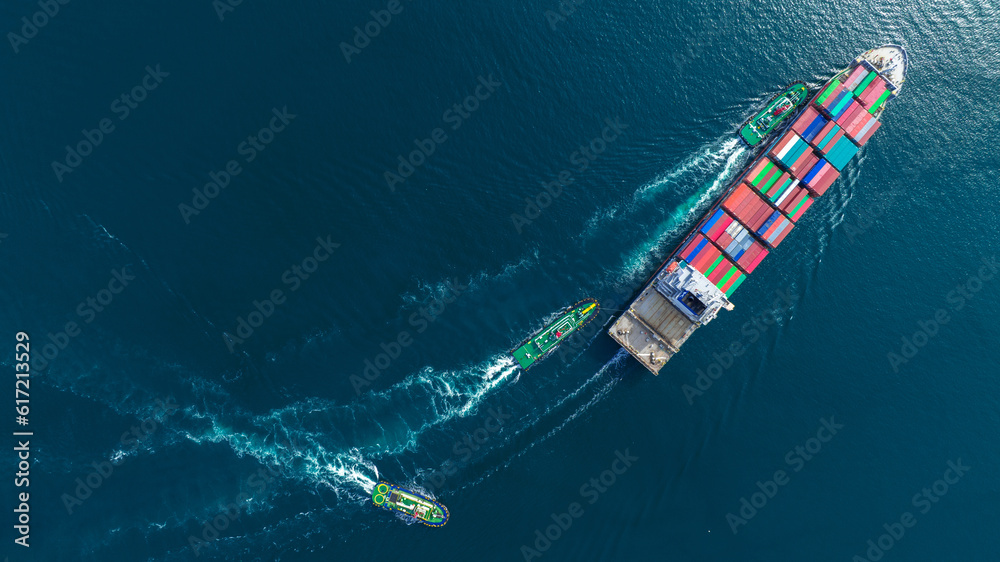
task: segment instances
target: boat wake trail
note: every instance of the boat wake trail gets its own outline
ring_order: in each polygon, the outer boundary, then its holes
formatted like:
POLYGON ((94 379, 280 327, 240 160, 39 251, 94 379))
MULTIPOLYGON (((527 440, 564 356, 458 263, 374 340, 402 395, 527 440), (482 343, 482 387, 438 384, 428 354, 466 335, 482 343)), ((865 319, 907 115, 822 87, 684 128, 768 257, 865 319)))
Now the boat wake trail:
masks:
MULTIPOLYGON (((655 226, 646 230, 651 233, 646 240, 634 248, 627 256, 622 274, 622 283, 634 283, 636 278, 644 275, 663 258, 662 253, 665 244, 690 225, 691 220, 701 215, 719 195, 742 165, 747 151, 736 138, 724 143, 724 151, 712 154, 718 157, 725 155, 724 159, 711 169, 716 172, 701 180, 696 190, 690 194, 683 203, 671 211, 655 226)), ((677 175, 675 171, 667 176, 677 175)))
POLYGON ((415 450, 420 440, 429 430, 473 412, 485 396, 514 377, 516 369, 513 359, 506 355, 498 355, 485 362, 462 370, 438 372, 428 366, 386 390, 365 393, 355 402, 343 405, 314 397, 259 415, 233 408, 231 398, 222 386, 198 379, 199 406, 189 406, 179 422, 185 439, 198 443, 226 443, 239 457, 250 456, 269 466, 279 466, 285 477, 309 481, 353 500, 368 496, 380 476, 374 462, 415 450))
POLYGON ((727 135, 704 145, 696 152, 652 181, 636 189, 627 200, 619 202, 597 212, 588 221, 582 237, 586 239, 600 238, 602 227, 611 222, 624 221, 649 207, 649 200, 669 189, 675 187, 682 192, 687 192, 701 185, 735 156, 741 156, 745 151, 739 140, 727 135))
POLYGON ((509 467, 515 460, 557 434, 572 422, 586 413, 589 409, 603 400, 619 382, 620 378, 606 376, 617 371, 626 363, 629 356, 626 350, 620 348, 616 353, 580 386, 563 397, 537 417, 526 421, 507 438, 506 443, 518 442, 518 437, 529 431, 536 432, 541 428, 552 426, 540 437, 536 438, 512 454, 506 456, 505 461, 492 466, 478 477, 457 488, 462 490, 479 484, 494 474, 509 467))

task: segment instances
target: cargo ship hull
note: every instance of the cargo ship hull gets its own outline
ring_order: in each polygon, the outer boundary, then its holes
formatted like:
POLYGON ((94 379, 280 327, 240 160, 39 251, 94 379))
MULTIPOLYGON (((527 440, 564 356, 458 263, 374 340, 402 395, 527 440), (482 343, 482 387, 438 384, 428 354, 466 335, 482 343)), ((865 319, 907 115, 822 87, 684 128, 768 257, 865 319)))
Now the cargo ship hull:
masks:
POLYGON ((610 327, 608 334, 655 375, 696 329, 713 320, 721 309, 732 310, 731 296, 764 259, 779 246, 817 197, 821 197, 880 126, 886 102, 894 98, 905 80, 907 57, 905 50, 898 45, 886 45, 863 53, 821 87, 778 138, 764 147, 738 175, 700 221, 653 274, 627 308, 610 327))

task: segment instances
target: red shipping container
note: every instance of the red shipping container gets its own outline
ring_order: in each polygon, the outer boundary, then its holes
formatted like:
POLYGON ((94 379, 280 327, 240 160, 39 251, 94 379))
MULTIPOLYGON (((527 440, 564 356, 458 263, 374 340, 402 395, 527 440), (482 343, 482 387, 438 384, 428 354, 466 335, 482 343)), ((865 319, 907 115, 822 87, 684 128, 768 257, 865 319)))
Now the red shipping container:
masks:
POLYGON ((848 110, 844 111, 836 121, 844 129, 848 128, 848 126, 858 114, 860 112, 866 112, 865 108, 861 105, 855 102, 848 110))
POLYGON ((759 253, 758 244, 755 240, 744 252, 736 262, 740 267, 745 269, 745 265, 751 262, 755 256, 759 253))
POLYGON ((744 181, 751 183, 760 173, 769 162, 769 159, 766 157, 762 157, 757 161, 745 177, 744 181))
POLYGON ((842 85, 835 86, 835 88, 823 103, 821 106, 828 110, 830 109, 834 101, 839 97, 841 93, 845 91, 842 85))
POLYGON ((869 139, 872 135, 881 125, 881 121, 875 121, 875 122, 865 135, 860 139, 858 140, 858 144, 863 146, 869 139))
POLYGON ((791 217, 793 221, 797 222, 805 212, 813 203, 816 199, 811 198, 804 202, 800 208, 799 206, 798 212, 791 217))
POLYGON ((760 186, 765 186, 773 178, 777 175, 781 173, 781 170, 777 166, 773 166, 768 172, 762 179, 759 183, 760 186))
POLYGON ((723 207, 728 211, 735 216, 737 217, 736 210, 750 192, 750 188, 742 182, 723 203, 723 207))
POLYGON ((808 172, 819 159, 811 150, 807 150, 799 158, 789 169, 793 176, 801 180, 808 172))
POLYGON ((863 66, 865 65, 858 65, 851 73, 844 83, 845 87, 853 90, 864 78, 868 74, 869 70, 863 66))
POLYGON ((752 261, 755 256, 759 253, 760 247, 759 242, 754 241, 750 246, 737 261, 737 265, 743 265, 752 261))
POLYGON ((720 233, 724 232, 732 222, 731 217, 723 211, 722 216, 717 220, 707 232, 707 237, 713 240, 717 239, 720 233))
POLYGON ((754 242, 737 262, 747 273, 752 273, 753 270, 762 258, 762 254, 767 255, 767 250, 760 242, 754 241, 754 242))
POLYGON ((876 78, 865 91, 862 96, 862 102, 869 107, 887 90, 886 83, 881 78, 876 78))
POLYGON ((723 260, 711 273, 708 278, 713 284, 717 284, 726 274, 732 267, 731 262, 727 259, 723 257, 723 260))
POLYGON ((718 222, 724 226, 721 227, 723 232, 733 223, 735 219, 730 215, 728 213, 724 213, 723 217, 718 222))
POLYGON ((866 109, 857 116, 850 126, 845 128, 848 134, 853 138, 873 117, 866 109))
POLYGON ((768 205, 762 203, 760 207, 755 212, 750 225, 753 231, 755 231, 760 228, 773 213, 774 209, 768 205))
POLYGON ((810 143, 813 147, 818 147, 819 144, 834 127, 837 127, 836 123, 830 120, 813 139, 810 143))
POLYGON ((800 117, 792 124, 791 129, 801 136, 813 121, 819 114, 817 110, 810 106, 804 110, 804 111, 800 117))
POLYGON ((752 272, 769 253, 767 249, 763 249, 746 268, 746 270, 748 273, 752 272))
POLYGON ((698 271, 704 273, 721 254, 717 248, 709 242, 691 263, 698 271))
POLYGON ((755 191, 749 191, 749 192, 742 202, 740 209, 741 216, 747 216, 748 213, 753 213, 758 207, 760 203, 759 197, 757 196, 755 191))
POLYGON ((738 188, 739 194, 738 202, 730 209, 728 209, 731 214, 738 219, 740 216, 740 211, 745 208, 750 200, 749 195, 744 193, 745 185, 741 183, 740 187, 738 188))
POLYGON ((770 152, 774 159, 777 160, 777 156, 788 144, 796 142, 799 137, 793 132, 789 130, 774 146, 770 152))
POLYGON ((748 225, 748 219, 752 216, 755 206, 755 202, 748 196, 741 205, 741 208, 734 215, 744 226, 748 225))
POLYGON ((729 278, 725 284, 719 289, 724 292, 728 292, 733 285, 741 278, 745 277, 745 275, 741 273, 742 274, 735 274, 729 278))
POLYGON ((830 166, 830 169, 824 173, 820 179, 814 181, 809 187, 817 196, 823 195, 833 182, 838 178, 840 174, 835 167, 830 166))
POLYGON ((699 244, 702 241, 706 239, 699 233, 681 250, 680 255, 684 260, 690 261, 690 255, 699 244))
POLYGON ((881 81, 877 76, 875 79, 871 81, 868 85, 861 93, 855 96, 859 102, 863 103, 866 98, 873 90, 877 88, 878 83, 881 81))
POLYGON ((838 130, 830 140, 820 148, 820 151, 824 156, 829 153, 829 152, 843 136, 844 132, 838 125, 838 130))
POLYGON ((794 197, 787 197, 781 209, 786 215, 790 214, 798 205, 807 194, 806 190, 796 186, 794 197))
POLYGON ((748 190, 746 195, 741 203, 739 208, 733 211, 733 215, 738 219, 740 223, 752 230, 752 218, 759 212, 761 208, 767 206, 754 191, 749 191, 750 188, 742 183, 739 189, 744 189, 748 190))

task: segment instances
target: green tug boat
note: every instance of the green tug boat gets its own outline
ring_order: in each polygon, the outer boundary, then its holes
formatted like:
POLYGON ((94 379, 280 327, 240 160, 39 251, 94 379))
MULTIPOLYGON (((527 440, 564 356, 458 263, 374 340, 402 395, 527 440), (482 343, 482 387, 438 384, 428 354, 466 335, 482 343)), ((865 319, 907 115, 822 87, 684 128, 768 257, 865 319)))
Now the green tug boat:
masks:
POLYGON ((510 353, 525 371, 534 364, 540 361, 577 330, 591 320, 598 313, 599 305, 595 299, 586 299, 567 309, 543 329, 526 340, 517 348, 510 353))
POLYGON ((742 140, 752 147, 757 145, 778 128, 780 124, 793 115, 806 100, 808 96, 808 89, 804 83, 798 82, 792 84, 781 93, 772 99, 764 108, 745 123, 739 133, 742 140))
POLYGON ((380 480, 373 490, 372 499, 374 505, 391 511, 396 511, 415 518, 423 524, 433 527, 441 527, 448 521, 449 513, 445 506, 434 500, 392 484, 380 480))

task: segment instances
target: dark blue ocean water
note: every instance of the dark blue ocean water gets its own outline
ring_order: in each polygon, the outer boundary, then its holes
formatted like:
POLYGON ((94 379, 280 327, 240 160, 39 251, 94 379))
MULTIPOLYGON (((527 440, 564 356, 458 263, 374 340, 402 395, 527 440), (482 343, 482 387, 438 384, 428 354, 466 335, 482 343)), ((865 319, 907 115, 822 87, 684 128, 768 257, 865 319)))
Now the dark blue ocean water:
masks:
POLYGON ((3 437, 3 553, 11 560, 654 560, 700 561, 997 560, 999 305, 991 259, 998 254, 997 172, 1000 11, 994 2, 738 2, 734 3, 564 2, 503 3, 381 2, 224 3, 69 2, 25 30, 40 4, 19 0, 0 6, 7 43, 0 48, 5 119, 0 142, 0 316, 8 431, 30 429, 30 486, 15 487, 17 439, 3 437), (521 374, 504 354, 562 307, 593 296, 610 315, 624 304, 751 156, 735 142, 735 129, 758 105, 795 79, 816 87, 860 52, 889 41, 907 46, 909 78, 873 140, 787 239, 733 296, 736 308, 697 332, 657 378, 625 355, 594 323, 558 355, 521 374), (441 530, 414 525, 370 506, 370 490, 378 478, 423 489, 450 507, 451 521, 441 530), (32 365, 28 427, 15 425, 15 333, 30 334, 32 365), (15 545, 18 492, 30 492, 30 549, 15 545), (411 171, 398 165, 422 144, 427 153, 411 171), (587 156, 578 151, 603 133, 611 140, 587 156), (344 52, 366 26, 376 36, 344 52))

